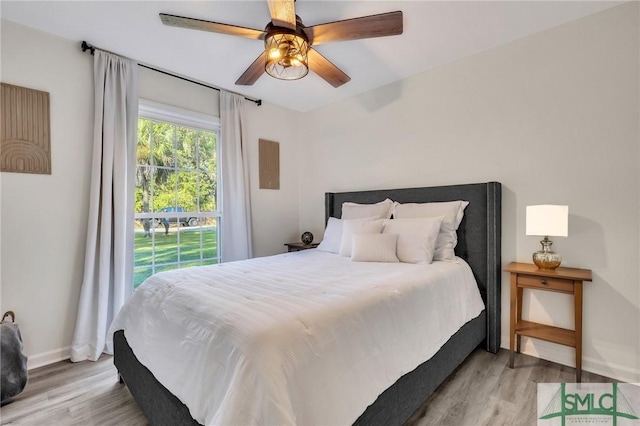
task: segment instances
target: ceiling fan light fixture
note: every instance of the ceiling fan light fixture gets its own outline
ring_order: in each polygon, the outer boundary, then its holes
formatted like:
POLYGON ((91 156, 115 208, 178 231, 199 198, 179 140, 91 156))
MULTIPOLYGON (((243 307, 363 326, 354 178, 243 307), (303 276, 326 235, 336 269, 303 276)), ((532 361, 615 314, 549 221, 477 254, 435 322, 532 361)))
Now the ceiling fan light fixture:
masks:
POLYGON ((265 71, 271 76, 278 79, 289 80, 294 80, 302 78, 308 74, 308 54, 309 46, 308 39, 302 33, 288 32, 282 28, 277 30, 269 31, 265 38, 265 49, 266 53, 265 71))
POLYGON ((275 78, 289 80, 301 79, 308 74, 310 68, 321 78, 336 88, 350 81, 350 77, 311 46, 337 41, 346 41, 398 35, 403 34, 403 11, 396 11, 347 19, 310 26, 305 26, 301 18, 295 14, 295 0, 267 0, 271 19, 263 31, 250 28, 199 19, 161 13, 160 17, 164 25, 231 35, 256 40, 264 40, 265 48, 236 81, 235 85, 252 86, 265 72, 275 78))

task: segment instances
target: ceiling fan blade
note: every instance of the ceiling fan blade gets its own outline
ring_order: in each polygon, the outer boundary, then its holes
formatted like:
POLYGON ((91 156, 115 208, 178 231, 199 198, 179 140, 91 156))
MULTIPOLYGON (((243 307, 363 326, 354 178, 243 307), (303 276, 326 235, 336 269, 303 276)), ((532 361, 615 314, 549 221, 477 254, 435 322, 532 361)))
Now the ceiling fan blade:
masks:
POLYGON ((237 85, 253 85, 258 79, 265 71, 266 55, 266 51, 263 51, 259 57, 252 63, 238 79, 235 83, 237 85))
POLYGON ((304 28, 305 33, 313 45, 336 41, 353 40, 402 34, 403 30, 403 16, 402 11, 391 12, 322 24, 304 28))
POLYGON ((269 9, 273 25, 275 26, 287 28, 294 30, 296 29, 296 15, 295 11, 294 0, 268 0, 269 9))
POLYGON ((190 18, 167 14, 160 13, 160 18, 165 25, 183 28, 199 30, 224 34, 238 36, 251 39, 263 39, 266 34, 265 31, 226 24, 190 18))
POLYGON ((350 77, 338 68, 316 50, 311 47, 308 52, 308 64, 310 69, 316 73, 334 87, 336 88, 350 81, 350 77))

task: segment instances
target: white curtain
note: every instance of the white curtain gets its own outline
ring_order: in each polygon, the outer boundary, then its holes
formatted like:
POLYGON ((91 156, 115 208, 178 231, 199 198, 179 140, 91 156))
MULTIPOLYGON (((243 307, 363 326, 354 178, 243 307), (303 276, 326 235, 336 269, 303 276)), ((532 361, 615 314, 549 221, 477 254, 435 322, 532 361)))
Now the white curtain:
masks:
POLYGON ((94 58, 94 86, 95 98, 92 173, 89 201, 90 205, 85 256, 85 267, 75 331, 71 351, 71 360, 75 362, 85 360, 97 360, 102 352, 112 353, 111 336, 107 337, 107 331, 112 321, 132 291, 133 247, 133 226, 136 144, 137 140, 138 90, 138 67, 135 62, 112 54, 96 50, 94 58))
POLYGON ((222 161, 221 166, 222 207, 223 215, 221 226, 222 257, 223 262, 247 259, 252 257, 252 245, 251 212, 249 186, 249 167, 244 128, 244 97, 221 90, 220 97, 221 146, 222 161))

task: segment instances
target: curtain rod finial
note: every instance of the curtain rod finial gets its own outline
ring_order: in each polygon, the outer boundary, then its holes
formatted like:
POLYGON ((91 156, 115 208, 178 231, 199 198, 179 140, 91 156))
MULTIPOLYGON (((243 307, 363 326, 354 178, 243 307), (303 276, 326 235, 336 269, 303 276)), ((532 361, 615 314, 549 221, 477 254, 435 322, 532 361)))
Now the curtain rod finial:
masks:
POLYGON ((96 49, 85 41, 82 41, 81 46, 82 51, 85 52, 88 50, 90 50, 91 55, 94 55, 96 49))

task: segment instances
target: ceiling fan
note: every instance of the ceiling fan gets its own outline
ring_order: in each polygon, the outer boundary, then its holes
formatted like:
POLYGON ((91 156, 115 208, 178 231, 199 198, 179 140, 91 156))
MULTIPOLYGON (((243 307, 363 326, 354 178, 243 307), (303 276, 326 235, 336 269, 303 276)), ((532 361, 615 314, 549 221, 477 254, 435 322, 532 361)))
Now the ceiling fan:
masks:
POLYGON ((366 16, 306 27, 295 11, 294 0, 267 0, 272 21, 266 25, 265 30, 261 30, 179 16, 161 13, 160 18, 165 25, 232 35, 251 39, 264 40, 265 49, 238 79, 235 85, 253 85, 264 72, 276 78, 287 80, 294 80, 304 77, 310 69, 334 87, 339 87, 351 78, 312 47, 317 45, 335 41, 353 40, 402 34, 403 30, 402 12, 398 11, 366 16))

